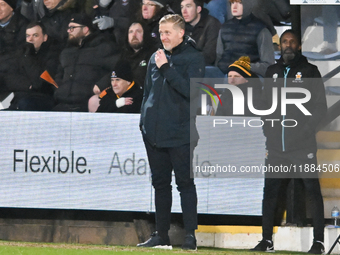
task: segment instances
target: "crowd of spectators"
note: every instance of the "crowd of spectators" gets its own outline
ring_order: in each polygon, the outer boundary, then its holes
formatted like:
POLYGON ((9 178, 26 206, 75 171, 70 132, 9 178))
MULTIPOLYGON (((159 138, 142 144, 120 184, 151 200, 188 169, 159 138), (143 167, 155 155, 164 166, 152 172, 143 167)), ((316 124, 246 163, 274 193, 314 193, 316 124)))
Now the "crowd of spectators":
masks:
MULTIPOLYGON (((0 58, 2 62, 0 69, 0 94, 14 93, 14 97, 8 110, 70 111, 95 112, 100 103, 100 93, 112 87, 110 80, 118 60, 126 60, 132 69, 132 79, 138 88, 143 89, 146 70, 150 57, 162 44, 159 34, 159 21, 164 15, 175 13, 182 15, 186 23, 185 35, 194 39, 197 49, 203 52, 207 78, 224 77, 229 66, 241 56, 250 56, 250 70, 260 76, 264 76, 265 70, 274 60, 271 34, 273 30, 264 22, 267 17, 263 14, 263 21, 255 17, 252 12, 258 9, 252 0, 144 0, 137 1, 124 0, 0 0, 0 58), (213 68, 214 72, 209 72, 209 67, 213 68)), ((268 10, 274 9, 271 5, 268 10)))

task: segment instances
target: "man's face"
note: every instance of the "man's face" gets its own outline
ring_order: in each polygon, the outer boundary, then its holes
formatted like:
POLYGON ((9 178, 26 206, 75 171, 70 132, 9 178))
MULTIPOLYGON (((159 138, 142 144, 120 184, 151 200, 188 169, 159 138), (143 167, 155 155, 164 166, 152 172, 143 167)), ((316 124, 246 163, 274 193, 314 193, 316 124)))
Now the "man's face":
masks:
POLYGON ((238 85, 243 84, 247 82, 248 82, 242 75, 235 71, 229 71, 228 76, 228 84, 237 86, 238 85))
POLYGON ((123 79, 119 78, 111 78, 111 82, 112 88, 116 95, 121 96, 126 92, 128 88, 131 83, 123 79))
POLYGON ((179 45, 183 40, 184 30, 176 26, 174 26, 174 24, 170 22, 165 22, 167 23, 161 23, 159 26, 160 39, 161 39, 164 48, 168 51, 172 51, 172 49, 179 45))
POLYGON ((294 34, 288 32, 282 36, 280 41, 281 47, 281 54, 285 63, 287 63, 295 58, 301 48, 300 44, 298 40, 294 34))
POLYGON ((196 25, 200 18, 199 13, 200 13, 202 8, 200 6, 196 6, 196 5, 194 2, 194 0, 183 0, 181 3, 181 9, 182 15, 185 21, 186 22, 191 24, 192 25, 196 25))
POLYGON ((135 23, 130 26, 128 33, 128 40, 130 47, 134 49, 134 50, 138 50, 142 47, 143 39, 143 28, 140 23, 135 23))
POLYGON ((84 26, 77 23, 70 22, 69 25, 67 32, 68 32, 68 42, 74 45, 79 45, 83 38, 84 39, 86 37, 84 32, 83 30, 84 26))
POLYGON ((43 42, 46 42, 47 38, 47 36, 46 34, 44 35, 40 26, 35 26, 26 30, 26 42, 33 44, 36 51, 38 51, 40 48, 43 42))
POLYGON ((235 1, 231 3, 231 9, 232 15, 238 19, 241 19, 243 14, 243 5, 241 1, 235 1))
POLYGON ((48 10, 52 10, 53 9, 58 5, 61 0, 44 0, 44 2, 43 0, 44 4, 48 10))
POLYGON ((13 14, 13 10, 5 1, 1 0, 0 1, 0 22, 3 23, 7 22, 12 16, 13 14))
POLYGON ((143 0, 142 10, 142 14, 143 18, 148 20, 149 19, 150 19, 155 15, 156 5, 153 1, 147 0, 143 0))

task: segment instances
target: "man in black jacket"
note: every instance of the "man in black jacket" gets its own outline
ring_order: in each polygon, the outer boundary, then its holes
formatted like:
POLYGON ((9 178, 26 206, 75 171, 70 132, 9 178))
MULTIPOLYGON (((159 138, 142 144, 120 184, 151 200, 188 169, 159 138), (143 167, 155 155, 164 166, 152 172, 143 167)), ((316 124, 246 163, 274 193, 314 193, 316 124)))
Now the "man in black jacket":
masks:
POLYGON ((58 111, 88 111, 88 101, 93 94, 93 89, 95 84, 108 73, 112 70, 118 60, 117 47, 112 41, 107 40, 105 36, 93 30, 91 18, 83 14, 74 14, 71 19, 68 29, 69 36, 68 45, 60 54, 60 65, 56 78, 56 82, 59 86, 55 93, 55 97, 57 104, 53 110, 58 111))
POLYGON ((47 110, 51 110, 54 105, 53 95, 55 87, 42 79, 40 77, 43 72, 47 71, 51 77, 55 77, 56 72, 59 62, 59 56, 60 52, 59 47, 52 38, 48 37, 44 26, 39 22, 33 22, 27 25, 26 34, 26 44, 16 56, 16 62, 11 72, 6 75, 5 83, 9 91, 14 92, 14 97, 9 108, 11 110, 39 110, 43 111, 47 110))
POLYGON ((196 43, 196 48, 202 51, 205 59, 205 65, 214 65, 216 58, 216 45, 219 32, 221 24, 217 19, 209 15, 209 11, 203 7, 203 0, 183 0, 181 3, 181 9, 182 15, 186 23, 185 31, 187 36, 188 35, 194 39, 196 43))
POLYGON ((144 96, 141 111, 141 120, 140 125, 147 153, 152 175, 152 183, 155 190, 156 231, 148 241, 137 246, 142 247, 153 247, 166 246, 163 248, 171 248, 168 232, 170 228, 170 222, 172 199, 171 185, 172 175, 172 170, 174 170, 178 192, 180 192, 184 226, 186 233, 183 249, 196 250, 195 230, 197 226, 197 199, 196 190, 192 174, 191 164, 193 156, 193 150, 198 140, 198 133, 195 126, 195 110, 190 111, 190 78, 202 78, 204 74, 204 56, 195 49, 193 39, 184 36, 185 23, 182 17, 176 14, 164 16, 159 23, 159 32, 164 49, 157 50, 150 59, 148 66, 144 90, 144 96))
POLYGON ((267 139, 266 144, 268 152, 266 159, 267 172, 265 178, 262 219, 263 239, 253 250, 258 251, 274 251, 272 239, 274 218, 278 195, 281 185, 291 178, 297 177, 302 179, 306 192, 310 198, 311 210, 314 228, 314 241, 309 253, 320 254, 324 251, 324 208, 317 172, 312 170, 318 168, 316 157, 317 148, 315 135, 317 126, 325 115, 327 110, 324 85, 317 67, 311 64, 307 60, 300 52, 301 47, 297 34, 292 30, 286 30, 280 38, 281 50, 281 57, 277 64, 271 66, 267 69, 263 93, 266 109, 270 109, 273 104, 277 103, 277 108, 268 115, 262 117, 264 123, 263 130, 267 139), (285 107, 281 107, 281 96, 284 92, 289 101, 285 107), (289 174, 287 170, 276 173, 270 170, 276 168, 292 169, 289 174), (279 96, 273 98, 273 89, 279 90, 279 96), (299 102, 292 105, 293 99, 299 102))

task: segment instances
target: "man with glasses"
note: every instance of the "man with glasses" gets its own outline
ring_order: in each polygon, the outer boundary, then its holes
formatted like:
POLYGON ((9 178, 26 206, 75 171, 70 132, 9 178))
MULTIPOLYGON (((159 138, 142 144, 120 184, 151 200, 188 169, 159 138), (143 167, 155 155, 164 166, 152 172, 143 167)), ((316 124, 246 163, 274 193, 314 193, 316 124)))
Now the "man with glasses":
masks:
POLYGON ((84 112, 88 111, 88 100, 93 94, 93 88, 97 81, 110 72, 115 65, 118 59, 118 47, 111 41, 107 40, 105 36, 94 30, 91 18, 84 14, 74 14, 71 19, 68 26, 68 40, 67 47, 61 52, 60 59, 60 66, 56 77, 56 81, 59 86, 55 93, 55 97, 57 104, 54 111, 77 111, 84 112))

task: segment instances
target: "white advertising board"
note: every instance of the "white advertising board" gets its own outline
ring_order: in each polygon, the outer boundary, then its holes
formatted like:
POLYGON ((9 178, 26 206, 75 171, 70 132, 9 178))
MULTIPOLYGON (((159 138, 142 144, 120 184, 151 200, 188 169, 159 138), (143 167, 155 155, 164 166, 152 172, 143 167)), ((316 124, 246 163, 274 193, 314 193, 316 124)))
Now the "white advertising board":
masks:
MULTIPOLYGON (((139 114, 110 114, 39 112, 19 112, 1 111, 0 141, 1 145, 0 162, 0 203, 0 207, 29 208, 107 210, 124 211, 154 211, 152 190, 148 161, 139 129, 139 114)), ((205 164, 232 164, 236 165, 263 164, 264 146, 264 139, 261 128, 228 128, 228 126, 219 127, 213 130, 211 126, 212 116, 198 116, 197 124, 201 138, 194 154, 194 166, 205 164)), ((218 178, 212 174, 209 179, 205 173, 196 173, 196 183, 198 194, 198 212, 204 214, 261 215, 261 209, 263 178, 247 178, 243 176, 236 178, 218 178)), ((180 212, 179 196, 173 180, 173 212, 180 212)))

